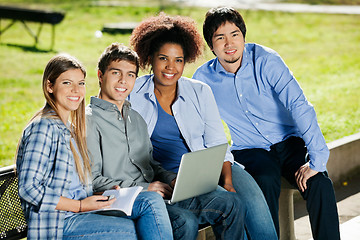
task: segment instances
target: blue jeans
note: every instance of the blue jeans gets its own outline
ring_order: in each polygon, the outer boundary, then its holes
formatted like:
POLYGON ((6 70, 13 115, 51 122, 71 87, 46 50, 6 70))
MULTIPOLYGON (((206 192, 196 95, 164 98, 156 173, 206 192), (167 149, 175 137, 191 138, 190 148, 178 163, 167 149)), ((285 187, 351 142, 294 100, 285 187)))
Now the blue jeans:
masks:
POLYGON ((70 217, 65 219, 64 226, 64 239, 107 239, 111 240, 118 239, 128 240, 137 239, 146 239, 150 240, 157 239, 162 239, 167 240, 173 238, 171 225, 164 201, 158 193, 154 192, 141 192, 136 199, 134 203, 131 216, 125 217, 107 216, 91 213, 75 214, 70 217))
POLYGON ((215 191, 176 203, 172 205, 166 204, 173 229, 174 239, 195 240, 197 236, 199 224, 210 224, 217 239, 243 239, 244 235, 244 224, 245 210, 241 202, 235 193, 215 191))
POLYGON ((233 185, 246 210, 245 223, 246 234, 248 239, 253 240, 273 240, 278 239, 277 235, 271 215, 268 206, 261 190, 256 182, 249 173, 248 173, 237 164, 233 164, 232 169, 232 177, 233 185))

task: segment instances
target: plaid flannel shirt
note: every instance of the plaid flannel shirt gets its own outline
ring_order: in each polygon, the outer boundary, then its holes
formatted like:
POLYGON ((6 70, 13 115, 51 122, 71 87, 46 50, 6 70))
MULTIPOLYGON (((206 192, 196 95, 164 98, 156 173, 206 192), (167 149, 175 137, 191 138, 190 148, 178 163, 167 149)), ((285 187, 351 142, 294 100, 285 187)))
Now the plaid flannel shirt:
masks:
POLYGON ((55 209, 60 197, 66 195, 69 188, 72 169, 73 155, 70 148, 70 132, 59 118, 45 117, 38 117, 25 128, 19 147, 17 159, 17 169, 19 181, 19 193, 22 205, 28 224, 28 234, 27 239, 62 239, 65 212, 56 210, 55 209))

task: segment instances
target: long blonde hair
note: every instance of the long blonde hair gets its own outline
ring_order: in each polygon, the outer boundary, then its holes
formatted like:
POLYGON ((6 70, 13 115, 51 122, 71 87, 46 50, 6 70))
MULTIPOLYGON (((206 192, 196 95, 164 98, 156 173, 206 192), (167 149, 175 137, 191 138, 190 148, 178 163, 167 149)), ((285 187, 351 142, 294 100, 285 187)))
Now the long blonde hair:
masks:
MULTIPOLYGON (((84 75, 84 79, 86 76, 86 71, 83 65, 74 57, 67 54, 59 54, 50 59, 43 73, 42 86, 44 96, 46 100, 46 103, 44 107, 32 117, 31 121, 35 118, 40 116, 53 117, 60 117, 56 105, 56 101, 53 93, 47 92, 48 80, 52 86, 54 85, 58 77, 65 72, 72 69, 80 69, 84 75)), ((80 154, 82 158, 82 161, 70 140, 70 147, 73 154, 76 168, 81 182, 86 185, 91 172, 91 168, 87 150, 86 135, 85 112, 85 99, 83 99, 78 108, 70 113, 70 118, 71 126, 69 129, 77 145, 80 154)))

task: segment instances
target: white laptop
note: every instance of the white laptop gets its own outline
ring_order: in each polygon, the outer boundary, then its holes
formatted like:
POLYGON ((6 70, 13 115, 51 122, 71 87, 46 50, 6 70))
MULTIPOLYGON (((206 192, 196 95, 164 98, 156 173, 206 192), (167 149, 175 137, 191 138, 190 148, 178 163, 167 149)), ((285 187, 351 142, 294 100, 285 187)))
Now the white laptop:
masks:
POLYGON ((217 188, 228 144, 223 144, 207 148, 202 150, 186 153, 182 157, 174 189, 171 200, 164 200, 170 204, 190 198, 213 191, 217 188))

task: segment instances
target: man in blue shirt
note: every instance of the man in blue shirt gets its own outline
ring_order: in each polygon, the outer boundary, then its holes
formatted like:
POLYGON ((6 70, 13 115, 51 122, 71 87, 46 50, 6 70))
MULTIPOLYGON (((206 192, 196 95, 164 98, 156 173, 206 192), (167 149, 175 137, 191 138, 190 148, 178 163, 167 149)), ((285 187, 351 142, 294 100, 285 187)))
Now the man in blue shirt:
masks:
POLYGON ((329 155, 325 140, 318 125, 314 108, 307 100, 297 81, 279 55, 273 50, 254 43, 245 43, 246 26, 241 14, 232 8, 224 7, 211 9, 207 12, 203 27, 204 37, 208 45, 216 57, 199 67, 193 77, 208 84, 212 89, 222 118, 229 127, 233 143, 231 149, 236 161, 244 165, 246 170, 252 175, 262 190, 269 206, 277 230, 279 234, 278 199, 280 194, 281 176, 285 177, 291 184, 298 188, 303 197, 307 202, 307 207, 314 239, 340 239, 338 214, 334 192, 331 180, 327 177, 326 166, 329 155))

